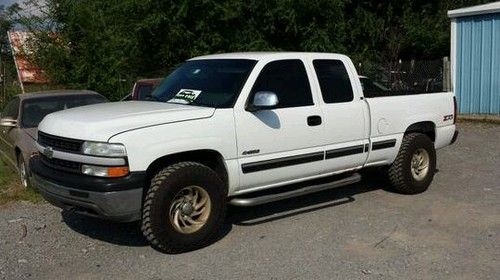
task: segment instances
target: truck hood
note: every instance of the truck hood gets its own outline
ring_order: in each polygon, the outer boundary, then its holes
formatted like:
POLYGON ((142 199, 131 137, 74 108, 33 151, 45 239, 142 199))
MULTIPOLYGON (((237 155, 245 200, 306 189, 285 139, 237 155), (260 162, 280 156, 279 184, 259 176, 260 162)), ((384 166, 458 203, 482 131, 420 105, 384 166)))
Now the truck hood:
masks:
POLYGON ((39 125, 39 130, 45 133, 62 137, 84 140, 99 141, 107 141, 113 136, 119 133, 140 128, 170 123, 211 117, 214 113, 216 109, 212 108, 148 101, 130 101, 126 102, 104 103, 79 107, 57 112, 47 115, 39 125))

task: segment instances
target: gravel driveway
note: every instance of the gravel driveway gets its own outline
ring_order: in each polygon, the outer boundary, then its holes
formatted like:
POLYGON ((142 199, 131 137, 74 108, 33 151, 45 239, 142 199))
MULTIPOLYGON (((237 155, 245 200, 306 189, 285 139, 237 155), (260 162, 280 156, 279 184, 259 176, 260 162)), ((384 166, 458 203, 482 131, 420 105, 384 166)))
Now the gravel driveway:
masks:
POLYGON ((438 174, 427 193, 411 196, 400 195, 383 190, 384 183, 375 176, 355 185, 253 208, 232 208, 224 236, 216 243, 198 251, 177 255, 164 255, 150 248, 140 234, 137 224, 113 224, 64 212, 47 204, 16 203, 0 209, 0 279, 271 279, 500 279, 500 126, 481 124, 460 123, 461 134, 457 143, 438 152, 438 174))

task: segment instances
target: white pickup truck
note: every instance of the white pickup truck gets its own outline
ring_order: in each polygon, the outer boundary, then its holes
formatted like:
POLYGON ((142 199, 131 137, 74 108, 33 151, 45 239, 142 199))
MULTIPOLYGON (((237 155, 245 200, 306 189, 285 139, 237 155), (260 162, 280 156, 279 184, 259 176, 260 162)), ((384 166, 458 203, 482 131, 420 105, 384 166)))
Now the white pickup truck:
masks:
POLYGON ((152 94, 152 101, 134 101, 93 105, 50 114, 40 123, 37 147, 40 154, 31 159, 33 182, 47 200, 55 205, 84 214, 122 222, 141 220, 143 233, 153 246, 166 252, 177 252, 195 249, 212 241, 223 225, 227 203, 240 206, 251 206, 353 183, 360 180, 359 169, 371 166, 380 166, 392 188, 401 193, 415 194, 425 191, 433 179, 436 166, 436 150, 451 144, 456 140, 454 94, 445 92, 426 94, 400 95, 383 94, 365 98, 355 66, 346 55, 321 53, 232 53, 198 57, 188 60, 166 78, 152 94), (332 181, 312 180, 326 176, 332 181))

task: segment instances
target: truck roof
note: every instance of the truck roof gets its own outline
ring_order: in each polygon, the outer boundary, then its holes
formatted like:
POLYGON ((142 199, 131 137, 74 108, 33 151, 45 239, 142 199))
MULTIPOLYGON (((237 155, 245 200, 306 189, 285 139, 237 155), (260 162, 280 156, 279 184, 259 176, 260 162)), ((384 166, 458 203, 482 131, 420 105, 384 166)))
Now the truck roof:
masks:
POLYGON ((227 53, 207 55, 192 58, 190 60, 213 59, 246 59, 257 60, 277 58, 304 58, 308 57, 312 55, 317 56, 343 56, 345 55, 334 53, 330 53, 308 52, 238 52, 234 53, 227 53))
POLYGON ((152 84, 156 85, 160 83, 164 78, 150 78, 146 79, 140 79, 135 82, 137 83, 152 84))

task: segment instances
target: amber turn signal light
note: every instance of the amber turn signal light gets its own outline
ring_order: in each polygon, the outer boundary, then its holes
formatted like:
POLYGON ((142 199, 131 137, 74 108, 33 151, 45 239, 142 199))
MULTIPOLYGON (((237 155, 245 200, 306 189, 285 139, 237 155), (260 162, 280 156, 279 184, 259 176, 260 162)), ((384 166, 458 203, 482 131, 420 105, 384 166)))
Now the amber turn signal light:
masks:
POLYGON ((121 177, 125 176, 129 174, 129 168, 125 166, 121 166, 123 167, 109 167, 108 170, 108 177, 121 177))
POLYGON ((129 170, 128 166, 120 166, 114 167, 104 166, 82 165, 82 173, 88 175, 100 177, 109 177, 113 178, 117 177, 121 177, 125 176, 129 174, 129 170))

